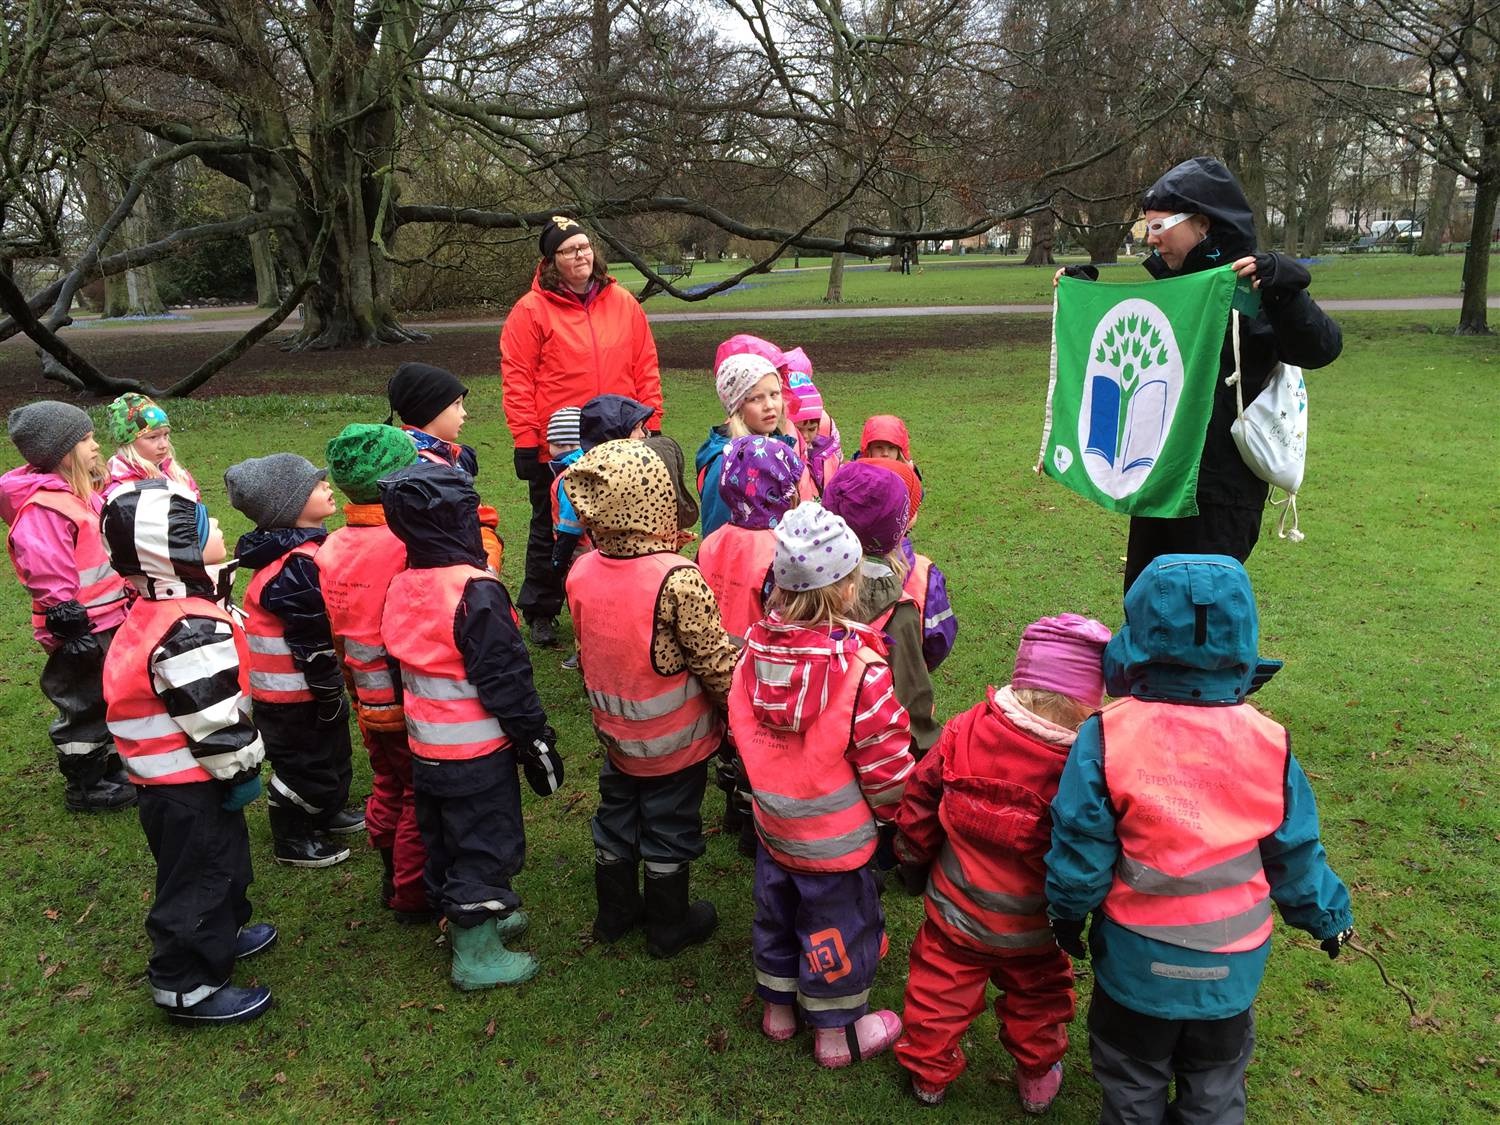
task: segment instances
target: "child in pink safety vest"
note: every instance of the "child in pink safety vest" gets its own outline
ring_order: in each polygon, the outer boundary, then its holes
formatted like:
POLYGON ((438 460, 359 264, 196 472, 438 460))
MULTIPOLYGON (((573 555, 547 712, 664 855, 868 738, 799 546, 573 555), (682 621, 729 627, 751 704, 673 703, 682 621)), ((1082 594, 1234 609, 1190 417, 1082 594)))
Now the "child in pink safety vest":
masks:
POLYGON ((171 426, 166 412, 149 397, 131 392, 118 397, 106 407, 107 431, 116 451, 107 461, 104 491, 108 496, 121 481, 167 478, 184 487, 201 501, 201 492, 195 480, 178 459, 171 440, 171 426))
POLYGON ((32 633, 47 655, 38 686, 59 713, 49 728, 65 783, 65 806, 72 811, 106 811, 134 805, 137 796, 123 772, 106 727, 105 704, 101 689, 103 664, 111 641, 126 612, 126 586, 111 566, 98 531, 103 500, 96 487, 102 468, 90 416, 72 404, 43 400, 11 411, 8 420, 9 436, 27 462, 0 478, 0 519, 11 527, 6 543, 14 569, 30 595, 32 633))
MULTIPOLYGON (((742 647, 751 626, 765 617, 765 599, 774 587, 771 570, 775 549, 775 526, 799 501, 799 481, 805 477, 804 466, 794 450, 781 441, 756 435, 733 439, 724 455, 719 487, 720 497, 729 514, 729 521, 708 535, 698 549, 697 562, 717 601, 724 624, 735 644, 742 647)), ((725 795, 725 835, 738 835, 741 854, 753 858, 755 851, 753 824, 749 816, 748 793, 738 761, 728 746, 717 771, 717 784, 725 795)))
POLYGON ((355 706, 356 726, 369 755, 373 785, 364 812, 369 841, 382 860, 381 902, 399 923, 423 923, 434 919, 423 881, 426 852, 417 823, 410 747, 392 659, 381 641, 382 617, 393 579, 407 568, 407 548, 389 528, 379 494, 379 480, 419 460, 407 434, 392 426, 352 423, 327 443, 326 454, 331 480, 345 495, 344 526, 330 533, 316 554, 315 561, 332 635, 355 706))
POLYGON ((154 1001, 171 1022, 207 1028, 256 1019, 272 1005, 271 991, 263 985, 235 986, 231 981, 237 962, 270 949, 279 937, 273 924, 253 921, 248 891, 253 873, 244 808, 262 792, 259 770, 265 752, 250 713, 248 637, 230 608, 234 568, 221 566, 227 556, 221 531, 187 487, 161 477, 119 482, 104 509, 100 530, 114 566, 138 594, 105 659, 104 680, 108 726, 139 795, 139 820, 156 866, 155 888, 145 920, 152 947, 146 974, 154 1001))
POLYGON ((869 1011, 869 998, 884 939, 884 921, 872 860, 879 828, 893 818, 913 766, 906 713, 896 698, 880 635, 850 618, 859 594, 862 551, 858 538, 844 521, 811 501, 790 512, 776 528, 775 581, 769 616, 751 628, 730 692, 730 724, 748 778, 760 847, 756 856, 752 950, 758 995, 763 999, 762 1032, 775 1041, 791 1040, 800 1020, 815 1028, 814 1057, 824 1067, 842 1067, 888 1049, 902 1030, 899 1018, 891 1010, 869 1011))
POLYGON ((1043 888, 1051 825, 1049 809, 1078 727, 1100 704, 1103 692, 1102 654, 1111 632, 1101 624, 1071 613, 1034 622, 1023 633, 1011 682, 947 724, 940 739, 915 770, 896 820, 899 833, 894 846, 910 888, 918 879, 925 894, 926 919, 912 946, 903 1017, 905 1030, 894 1052, 911 1077, 913 1094, 921 1104, 936 1105, 966 1066, 961 1040, 983 1008, 987 982, 1000 989, 994 1004, 1003 1045, 1015 1061, 1019 1098, 1026 1112, 1042 1113, 1057 1096, 1075 1003, 1072 967, 1048 927, 1043 888))
POLYGON ((606 755, 599 774, 600 800, 591 826, 595 850, 596 940, 618 942, 644 921, 648 954, 664 959, 707 940, 718 923, 714 904, 689 898, 689 865, 705 852, 701 813, 709 760, 723 742, 723 707, 736 652, 719 618, 716 600, 695 564, 679 554, 679 491, 664 457, 645 442, 615 440, 591 448, 567 473, 568 490, 597 549, 574 562, 565 585, 595 730, 606 755), (644 863, 644 896, 639 872, 644 863))
POLYGON ((328 867, 348 859, 351 851, 336 838, 365 831, 363 810, 345 809, 352 779, 349 707, 314 557, 327 535, 322 522, 335 512, 335 501, 325 473, 297 454, 278 453, 233 464, 224 475, 229 502, 256 526, 236 543, 235 555, 241 565, 256 570, 243 596, 250 655, 250 685, 255 721, 274 772, 268 787, 267 806, 275 863, 306 868, 328 867))

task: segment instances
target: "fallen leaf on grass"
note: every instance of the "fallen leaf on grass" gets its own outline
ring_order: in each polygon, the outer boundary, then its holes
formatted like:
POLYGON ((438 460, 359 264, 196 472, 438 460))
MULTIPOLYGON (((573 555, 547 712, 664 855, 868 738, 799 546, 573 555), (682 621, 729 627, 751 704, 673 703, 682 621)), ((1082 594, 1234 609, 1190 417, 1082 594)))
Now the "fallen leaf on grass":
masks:
POLYGON ((26 1081, 18 1088, 23 1091, 28 1091, 35 1088, 47 1080, 50 1076, 50 1071, 43 1069, 31 1073, 26 1081))
POLYGON ((92 993, 92 986, 86 983, 77 985, 67 991, 64 995, 66 999, 75 1001, 88 999, 92 993))
POLYGON ((729 1042, 729 1034, 726 1028, 716 1027, 707 1037, 705 1041, 707 1047, 713 1054, 722 1054, 727 1050, 729 1042))
POLYGON ((276 1072, 273 1077, 273 1081, 283 1085, 287 1083, 287 1077, 285 1072, 276 1072))
POLYGON ((44 917, 50 921, 56 921, 60 916, 60 911, 55 908, 51 908, 44 910, 44 917))
POLYGON ((425 1002, 417 998, 412 1000, 404 1001, 399 1006, 399 1010, 406 1010, 423 1004, 425 1002))
POLYGON ((66 965, 66 962, 54 962, 45 968, 43 974, 44 979, 50 979, 63 969, 66 965))
POLYGON ((484 1028, 484 1034, 486 1039, 493 1039, 496 1033, 497 1027, 497 1023, 496 1018, 492 1017, 487 1023, 484 1028))
POLYGON ((439 1013, 445 1013, 446 1009, 445 1005, 440 1003, 436 1003, 429 1006, 429 1011, 439 1013))

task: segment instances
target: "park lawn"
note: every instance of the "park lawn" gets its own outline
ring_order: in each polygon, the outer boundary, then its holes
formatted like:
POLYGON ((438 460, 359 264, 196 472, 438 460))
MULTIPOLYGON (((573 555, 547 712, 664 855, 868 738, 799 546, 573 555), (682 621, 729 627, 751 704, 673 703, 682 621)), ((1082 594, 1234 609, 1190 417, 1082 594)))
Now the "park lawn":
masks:
MULTIPOLYGON (((44 732, 49 710, 33 687, 42 657, 26 634, 24 596, 9 582, 0 587, 0 612, 12 624, 0 642, 0 872, 10 885, 0 907, 6 941, 0 955, 0 1100, 11 1119, 357 1119, 896 1120, 915 1110, 890 1056, 840 1074, 818 1071, 805 1037, 777 1046, 760 1037, 748 953, 750 869, 725 839, 711 838, 694 884, 718 903, 722 926, 708 944, 665 964, 649 961, 637 936, 612 949, 593 948, 590 817, 597 755, 578 681, 559 669, 560 652, 539 653, 536 678, 562 737, 570 782, 548 801, 527 797, 530 855, 517 884, 535 921, 523 943, 542 957, 542 975, 517 992, 454 993, 436 931, 395 927, 375 903, 380 866, 368 851, 329 871, 292 871, 271 865, 263 802, 250 807, 257 915, 281 926, 282 944, 238 974, 274 986, 280 1006, 257 1024, 211 1032, 179 1032, 153 1011, 142 979, 153 868, 133 816, 83 818, 65 815, 44 732)), ((1493 341, 1435 334, 1423 314, 1347 316, 1345 357, 1311 377, 1313 440, 1300 546, 1265 538, 1250 565, 1262 609, 1263 651, 1288 663, 1257 701, 1286 724, 1318 794, 1331 861, 1351 885, 1362 938, 1418 1001, 1419 1021, 1362 957, 1329 962, 1308 937, 1281 926, 1258 1009, 1258 1050, 1249 1075, 1252 1120, 1483 1122, 1500 1115, 1500 1008, 1492 941, 1500 903, 1496 683, 1492 653, 1500 506, 1492 481, 1500 426, 1500 350, 1493 341)), ((939 711, 951 715, 1006 679, 1019 629, 1034 617, 1070 609, 1117 623, 1125 524, 1033 473, 1046 379, 1045 333, 1027 332, 1015 344, 966 342, 973 325, 946 321, 947 347, 895 348, 923 327, 898 321, 858 326, 862 366, 841 359, 818 380, 851 445, 865 414, 895 409, 907 417, 928 490, 916 539, 945 568, 962 628, 955 653, 935 676, 939 711)), ((232 460, 285 448, 319 459, 323 442, 348 420, 383 417, 384 403, 370 396, 284 394, 172 404, 176 444, 233 539, 245 524, 224 502, 221 472, 232 460)), ((469 400, 486 498, 500 505, 514 589, 525 517, 490 379, 469 400)), ((989 1013, 966 1040, 971 1069, 948 1096, 952 1119, 1021 1119, 989 1013)), ((703 361, 667 373, 668 429, 691 455, 716 412, 703 361)), ((921 915, 917 901, 887 897, 891 953, 877 981, 875 1001, 899 1008, 905 954, 921 915)), ((1097 1112, 1081 1015, 1053 1122, 1090 1122, 1097 1112)), ((707 356, 729 325, 667 325, 658 332, 665 354, 707 356)), ((849 325, 797 325, 808 352, 851 354, 849 325)), ((356 753, 356 791, 366 791, 369 773, 356 753)))
MULTIPOLYGON (((887 271, 884 260, 872 266, 859 262, 845 271, 844 307, 871 306, 1052 303, 1051 279, 1056 267, 1029 267, 1016 258, 940 256, 925 257, 920 272, 905 276, 887 271)), ((1320 298, 1361 299, 1460 295, 1462 254, 1422 257, 1393 253, 1324 255, 1311 263, 1313 293, 1320 298)), ((661 294, 647 301, 648 312, 656 313, 819 307, 827 286, 827 261, 805 258, 802 271, 782 268, 746 279, 739 287, 699 302, 685 303, 661 294)), ((1148 278, 1135 258, 1122 258, 1117 265, 1101 267, 1101 281, 1140 281, 1148 278)), ((697 285, 727 277, 739 263, 700 263, 687 283, 697 285)), ((639 275, 632 269, 611 267, 613 274, 637 292, 641 287, 639 275)), ((1081 257, 1063 257, 1059 264, 1086 261, 1081 257)))

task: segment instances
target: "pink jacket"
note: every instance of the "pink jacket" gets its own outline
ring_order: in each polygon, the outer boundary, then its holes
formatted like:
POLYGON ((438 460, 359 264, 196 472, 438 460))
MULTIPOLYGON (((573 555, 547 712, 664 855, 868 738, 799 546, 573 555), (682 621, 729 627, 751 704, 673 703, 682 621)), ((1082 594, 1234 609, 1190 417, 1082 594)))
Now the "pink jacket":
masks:
MULTIPOLYGON (((107 480, 102 493, 107 498, 119 484, 129 481, 147 479, 147 475, 116 454, 110 458, 106 467, 107 480)), ((201 491, 192 475, 184 470, 187 477, 187 486, 201 503, 201 491)), ((163 462, 163 466, 171 465, 171 458, 163 462)))
MULTIPOLYGON (((0 476, 0 520, 11 527, 9 539, 14 563, 19 577, 35 601, 45 607, 76 599, 80 588, 78 568, 75 559, 74 524, 50 509, 35 505, 21 509, 36 492, 44 490, 68 491, 68 484, 59 474, 24 465, 0 476)), ((126 617, 126 604, 124 600, 105 617, 95 622, 95 632, 117 627, 126 617)), ((34 638, 50 653, 58 643, 45 627, 34 628, 34 638)), ((103 497, 96 492, 92 499, 92 508, 102 512, 103 497)))

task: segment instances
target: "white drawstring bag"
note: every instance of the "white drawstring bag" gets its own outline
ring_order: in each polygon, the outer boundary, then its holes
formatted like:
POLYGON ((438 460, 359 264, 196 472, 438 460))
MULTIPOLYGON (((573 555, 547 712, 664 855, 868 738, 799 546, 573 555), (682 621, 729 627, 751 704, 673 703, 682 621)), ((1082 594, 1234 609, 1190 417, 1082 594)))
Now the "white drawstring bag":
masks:
POLYGON ((1282 362, 1273 372, 1265 387, 1247 409, 1243 402, 1239 369, 1239 316, 1232 314, 1237 369, 1226 381, 1236 386, 1237 418, 1230 426, 1231 434, 1245 463, 1258 478, 1287 493, 1283 500, 1271 499, 1271 505, 1282 508, 1277 528, 1278 537, 1297 542, 1305 538, 1299 527, 1296 498, 1304 477, 1307 444, 1308 400, 1302 368, 1282 362))

